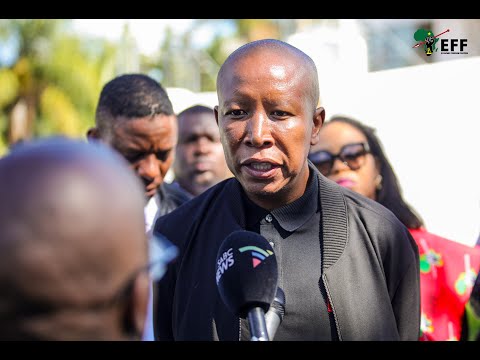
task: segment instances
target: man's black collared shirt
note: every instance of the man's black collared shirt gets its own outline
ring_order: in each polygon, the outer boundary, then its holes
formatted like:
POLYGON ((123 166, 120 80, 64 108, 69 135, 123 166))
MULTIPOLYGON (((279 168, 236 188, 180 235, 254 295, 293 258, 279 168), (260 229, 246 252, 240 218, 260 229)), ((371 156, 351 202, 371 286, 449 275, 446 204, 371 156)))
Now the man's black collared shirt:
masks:
MULTIPOLYGON (((329 315, 324 297, 321 290, 321 254, 319 194, 317 174, 311 169, 305 192, 300 198, 289 204, 271 211, 262 208, 254 203, 244 194, 244 205, 246 220, 246 230, 258 233, 267 239, 274 250, 277 260, 279 272, 278 285, 284 290, 286 298, 285 316, 281 325, 277 331, 274 340, 332 340, 329 315)), ((242 321, 242 340, 249 340, 249 334, 246 321, 242 321)))

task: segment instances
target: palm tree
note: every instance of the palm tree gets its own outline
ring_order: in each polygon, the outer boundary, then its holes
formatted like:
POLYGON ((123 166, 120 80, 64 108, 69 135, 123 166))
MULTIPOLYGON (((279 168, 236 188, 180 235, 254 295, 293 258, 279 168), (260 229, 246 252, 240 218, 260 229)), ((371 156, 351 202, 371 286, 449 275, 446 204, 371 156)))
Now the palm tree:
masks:
POLYGON ((101 40, 81 39, 68 33, 69 20, 35 20, 3 20, 0 24, 0 36, 4 39, 9 39, 18 42, 18 53, 13 64, 0 70, 0 98, 0 118, 5 125, 1 128, 3 144, 9 146, 18 141, 27 140, 33 137, 54 134, 61 134, 78 137, 84 134, 86 129, 93 121, 96 102, 103 83, 114 75, 115 67, 115 47, 101 40))

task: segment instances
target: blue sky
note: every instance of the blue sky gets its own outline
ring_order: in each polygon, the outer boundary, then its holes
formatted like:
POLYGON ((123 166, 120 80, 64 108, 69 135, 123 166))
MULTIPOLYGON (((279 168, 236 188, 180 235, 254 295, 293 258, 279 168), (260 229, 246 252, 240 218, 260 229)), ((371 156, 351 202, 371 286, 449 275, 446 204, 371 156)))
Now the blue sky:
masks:
POLYGON ((12 36, 7 39, 0 39, 0 67, 4 66, 8 67, 12 65, 16 60, 19 47, 18 38, 12 36))

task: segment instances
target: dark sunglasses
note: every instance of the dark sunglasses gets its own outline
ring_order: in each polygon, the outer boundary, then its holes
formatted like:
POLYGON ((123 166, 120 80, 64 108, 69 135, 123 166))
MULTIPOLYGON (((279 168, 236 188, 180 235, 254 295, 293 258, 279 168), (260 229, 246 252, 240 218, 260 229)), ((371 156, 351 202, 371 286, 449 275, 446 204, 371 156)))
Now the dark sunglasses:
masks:
POLYGON ((361 143, 357 143, 347 144, 343 146, 338 154, 332 154, 327 151, 319 151, 311 153, 308 156, 309 160, 313 163, 324 176, 329 176, 332 170, 336 157, 352 170, 356 170, 364 165, 365 155, 371 151, 367 142, 363 142, 361 143))

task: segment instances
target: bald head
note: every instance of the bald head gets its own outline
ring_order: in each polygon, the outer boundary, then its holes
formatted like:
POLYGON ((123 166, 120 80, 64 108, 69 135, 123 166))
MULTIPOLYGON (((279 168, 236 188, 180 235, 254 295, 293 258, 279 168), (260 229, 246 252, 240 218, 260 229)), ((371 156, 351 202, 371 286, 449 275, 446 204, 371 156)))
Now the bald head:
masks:
POLYGON ((298 77, 303 79, 305 86, 305 94, 311 101, 314 110, 319 102, 320 95, 317 70, 314 61, 306 54, 299 49, 283 41, 272 39, 264 39, 247 43, 231 53, 221 67, 217 79, 217 87, 220 91, 225 82, 225 75, 231 75, 232 68, 244 66, 239 64, 253 61, 256 65, 251 69, 260 72, 262 67, 271 66, 272 62, 278 62, 279 69, 288 65, 286 70, 296 72, 298 77))
POLYGON ((248 197, 259 206, 269 210, 277 208, 294 201, 303 194, 309 175, 307 157, 310 147, 314 143, 325 116, 323 107, 317 107, 319 94, 318 79, 316 68, 312 60, 298 49, 286 43, 276 40, 267 39, 248 43, 232 53, 221 67, 217 81, 218 104, 214 110, 220 133, 220 137, 229 169, 241 184, 248 197))
POLYGON ((136 270, 147 262, 147 244, 145 236, 143 212, 144 200, 142 186, 121 157, 102 145, 58 138, 52 138, 20 146, 0 161, 0 272, 0 338, 12 337, 50 338, 76 339, 81 338, 118 338, 123 330, 115 329, 114 310, 104 311, 105 315, 95 314, 104 324, 97 324, 92 305, 110 298, 136 270))

